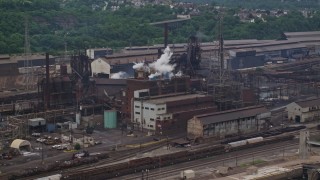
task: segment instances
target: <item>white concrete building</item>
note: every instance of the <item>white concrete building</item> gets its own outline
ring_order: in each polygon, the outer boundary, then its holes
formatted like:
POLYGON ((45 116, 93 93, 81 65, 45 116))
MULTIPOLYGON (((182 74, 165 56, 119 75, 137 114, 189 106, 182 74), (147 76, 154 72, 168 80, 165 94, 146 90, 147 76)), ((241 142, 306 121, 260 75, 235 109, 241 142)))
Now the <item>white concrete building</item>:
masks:
POLYGON ((111 67, 110 64, 108 64, 105 58, 97 58, 99 59, 95 59, 91 64, 92 76, 95 77, 99 77, 99 75, 110 75, 110 71, 111 67))
POLYGON ((314 120, 318 120, 320 115, 320 98, 315 99, 307 100, 306 100, 294 102, 289 104, 286 106, 286 110, 288 113, 288 119, 297 122, 305 122, 314 120))
POLYGON ((141 94, 145 93, 149 93, 147 89, 144 90, 134 91, 134 97, 137 98, 141 98, 134 101, 133 108, 134 112, 133 117, 133 123, 138 125, 140 129, 141 128, 152 130, 156 130, 156 120, 162 120, 160 121, 172 119, 172 115, 171 113, 167 113, 166 102, 167 99, 163 98, 161 100, 149 100, 151 99, 144 100, 141 95, 141 94))
MULTIPOLYGON (((172 126, 171 121, 176 118, 178 118, 174 116, 181 111, 186 111, 184 114, 190 113, 197 109, 200 109, 207 104, 203 103, 211 103, 207 101, 212 98, 202 94, 194 94, 176 93, 150 97, 147 89, 142 90, 134 91, 134 98, 132 110, 133 113, 132 116, 133 117, 132 122, 136 127, 155 131, 159 130, 161 132, 165 128, 165 124, 168 123, 172 126)), ((179 119, 183 119, 183 115, 181 115, 179 119)), ((182 122, 178 122, 181 124, 178 126, 183 126, 182 122)))

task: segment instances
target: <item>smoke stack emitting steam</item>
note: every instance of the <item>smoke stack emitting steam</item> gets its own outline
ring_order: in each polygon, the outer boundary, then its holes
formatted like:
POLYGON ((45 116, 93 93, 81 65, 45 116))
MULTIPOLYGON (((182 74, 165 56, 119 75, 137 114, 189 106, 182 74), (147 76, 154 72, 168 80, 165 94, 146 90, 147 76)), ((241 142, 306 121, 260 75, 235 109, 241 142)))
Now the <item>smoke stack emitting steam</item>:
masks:
POLYGON ((174 64, 170 64, 170 59, 173 53, 170 50, 169 46, 167 46, 160 58, 156 61, 148 65, 147 65, 144 63, 138 63, 133 66, 133 69, 137 70, 138 69, 143 69, 145 72, 152 73, 148 76, 150 80, 159 76, 166 76, 170 79, 173 75, 174 77, 173 70, 174 70, 176 65, 174 64))

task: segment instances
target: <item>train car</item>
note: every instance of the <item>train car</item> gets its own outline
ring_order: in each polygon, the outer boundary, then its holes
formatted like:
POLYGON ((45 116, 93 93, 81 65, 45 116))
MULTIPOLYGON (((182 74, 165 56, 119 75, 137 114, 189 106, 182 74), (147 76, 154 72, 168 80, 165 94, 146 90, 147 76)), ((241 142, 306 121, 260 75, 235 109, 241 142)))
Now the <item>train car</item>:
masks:
POLYGON ((246 140, 248 144, 252 144, 260 142, 264 140, 263 137, 254 137, 256 138, 251 138, 246 140))
POLYGON ((48 176, 35 179, 36 180, 59 180, 63 177, 62 176, 61 174, 54 174, 56 175, 52 175, 48 176))
POLYGON ((242 141, 237 141, 228 143, 228 145, 232 148, 238 147, 241 146, 247 145, 247 140, 240 140, 242 141))

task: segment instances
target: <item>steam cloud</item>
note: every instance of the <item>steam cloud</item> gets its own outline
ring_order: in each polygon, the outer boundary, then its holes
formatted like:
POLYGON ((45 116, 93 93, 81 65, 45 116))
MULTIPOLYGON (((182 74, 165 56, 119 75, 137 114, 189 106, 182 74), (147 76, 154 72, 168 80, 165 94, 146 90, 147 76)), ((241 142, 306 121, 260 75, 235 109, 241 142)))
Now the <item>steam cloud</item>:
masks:
POLYGON ((112 74, 111 77, 111 79, 126 79, 130 76, 125 72, 121 71, 120 72, 112 74))
MULTIPOLYGON (((164 52, 158 60, 148 65, 144 63, 135 63, 135 65, 133 65, 133 69, 141 69, 146 72, 151 73, 149 72, 154 72, 148 76, 151 79, 155 78, 162 75, 165 78, 169 78, 169 79, 173 76, 174 76, 173 72, 175 68, 176 64, 170 64, 170 61, 171 57, 173 54, 170 49, 169 46, 167 46, 164 51, 164 52)), ((178 72, 177 74, 178 76, 182 76, 182 72, 178 72)))

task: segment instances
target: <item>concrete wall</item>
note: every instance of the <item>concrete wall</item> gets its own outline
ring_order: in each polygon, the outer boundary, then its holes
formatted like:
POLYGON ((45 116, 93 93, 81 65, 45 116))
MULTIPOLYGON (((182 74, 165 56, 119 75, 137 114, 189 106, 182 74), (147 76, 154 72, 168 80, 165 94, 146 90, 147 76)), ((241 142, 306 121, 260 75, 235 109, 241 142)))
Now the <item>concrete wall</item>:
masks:
POLYGON ((200 120, 194 117, 193 119, 192 117, 192 119, 188 121, 187 129, 188 135, 194 136, 197 137, 203 137, 203 126, 200 120))
POLYGON ((229 121, 215 123, 204 125, 201 129, 202 124, 200 119, 194 118, 188 121, 188 134, 203 137, 208 137, 225 138, 226 136, 230 136, 242 134, 246 134, 259 131, 264 128, 264 127, 266 120, 264 119, 260 119, 254 116, 250 117, 247 117, 239 119, 236 119, 229 121))

